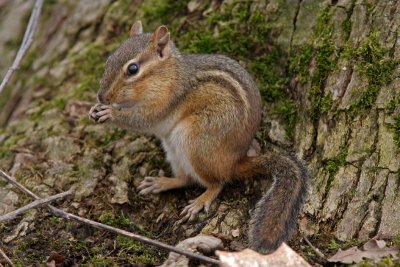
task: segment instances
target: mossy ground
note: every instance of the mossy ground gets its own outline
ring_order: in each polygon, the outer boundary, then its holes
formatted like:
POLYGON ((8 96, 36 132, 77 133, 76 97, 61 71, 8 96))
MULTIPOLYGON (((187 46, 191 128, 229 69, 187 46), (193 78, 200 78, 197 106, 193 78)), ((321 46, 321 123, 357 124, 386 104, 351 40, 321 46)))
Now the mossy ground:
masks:
MULTIPOLYGON (((165 258, 165 253, 160 253, 154 248, 128 238, 123 237, 101 231, 97 231, 90 227, 47 214, 36 220, 36 229, 32 231, 25 237, 12 242, 13 250, 8 255, 16 266, 41 266, 48 258, 52 251, 58 252, 62 255, 67 256, 62 266, 69 266, 77 263, 81 266, 131 266, 136 264, 151 265, 159 265, 165 258)), ((132 223, 127 223, 126 218, 113 217, 112 221, 106 221, 110 225, 131 231, 138 231, 138 229, 133 229, 132 223)), ((2 230, 8 231, 12 224, 3 225, 2 230)))

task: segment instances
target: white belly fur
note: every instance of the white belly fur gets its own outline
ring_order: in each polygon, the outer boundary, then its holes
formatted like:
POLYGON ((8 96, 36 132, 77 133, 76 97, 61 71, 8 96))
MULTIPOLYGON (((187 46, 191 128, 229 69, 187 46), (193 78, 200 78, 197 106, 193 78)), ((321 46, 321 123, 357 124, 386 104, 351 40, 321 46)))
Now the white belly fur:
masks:
POLYGON ((201 180, 197 173, 196 173, 189 160, 188 152, 185 148, 191 147, 187 143, 185 146, 185 142, 186 142, 184 129, 178 125, 170 132, 169 137, 165 138, 161 138, 164 149, 167 155, 167 159, 170 163, 174 172, 177 173, 179 169, 183 171, 186 175, 190 177, 199 183, 204 185, 201 180))

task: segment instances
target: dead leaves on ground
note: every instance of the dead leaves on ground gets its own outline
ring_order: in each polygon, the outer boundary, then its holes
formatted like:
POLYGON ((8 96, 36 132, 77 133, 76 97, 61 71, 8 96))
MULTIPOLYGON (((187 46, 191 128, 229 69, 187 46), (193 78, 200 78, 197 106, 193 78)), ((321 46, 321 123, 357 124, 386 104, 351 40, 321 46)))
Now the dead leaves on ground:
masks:
POLYGON ((272 253, 267 255, 263 255, 256 252, 252 250, 248 249, 239 252, 235 252, 217 251, 216 253, 219 258, 221 262, 220 266, 227 267, 246 267, 259 266, 290 267, 310 267, 310 265, 298 254, 287 245, 284 242, 276 251, 272 253))
POLYGON ((65 259, 66 258, 58 253, 58 252, 53 251, 51 252, 46 264, 46 267, 55 267, 58 265, 56 264, 60 264, 64 263, 65 259))
POLYGON ((390 248, 386 247, 386 242, 382 240, 371 239, 363 245, 363 250, 361 250, 356 247, 352 247, 346 250, 339 249, 335 255, 328 259, 328 261, 333 262, 338 262, 348 264, 354 263, 358 263, 366 259, 370 259, 376 262, 380 261, 384 257, 390 256, 394 259, 398 259, 397 255, 400 251, 400 245, 396 245, 391 247, 390 248))

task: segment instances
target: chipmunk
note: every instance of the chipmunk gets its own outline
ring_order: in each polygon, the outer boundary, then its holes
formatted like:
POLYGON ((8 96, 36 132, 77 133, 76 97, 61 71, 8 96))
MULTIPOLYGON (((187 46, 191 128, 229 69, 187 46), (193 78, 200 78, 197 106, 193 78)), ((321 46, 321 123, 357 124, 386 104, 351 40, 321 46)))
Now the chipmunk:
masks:
POLYGON ((167 27, 161 26, 153 33, 143 33, 141 21, 134 23, 130 31, 130 37, 108 58, 98 94, 99 103, 92 107, 89 113, 90 118, 99 123, 109 121, 117 126, 148 134, 154 135, 160 139, 174 174, 174 178, 160 177, 145 177, 139 186, 140 194, 158 193, 172 189, 183 187, 195 182, 205 187, 206 191, 184 208, 181 214, 183 221, 192 221, 203 208, 207 213, 211 204, 221 191, 225 184, 237 180, 245 180, 256 176, 273 177, 272 186, 257 204, 250 223, 249 240, 251 248, 263 253, 268 253, 275 249, 284 241, 288 240, 296 225, 297 216, 306 196, 308 181, 308 173, 300 161, 293 156, 287 156, 271 153, 255 156, 254 138, 260 122, 261 100, 259 92, 254 81, 246 70, 237 61, 222 55, 182 54, 171 40, 167 27))

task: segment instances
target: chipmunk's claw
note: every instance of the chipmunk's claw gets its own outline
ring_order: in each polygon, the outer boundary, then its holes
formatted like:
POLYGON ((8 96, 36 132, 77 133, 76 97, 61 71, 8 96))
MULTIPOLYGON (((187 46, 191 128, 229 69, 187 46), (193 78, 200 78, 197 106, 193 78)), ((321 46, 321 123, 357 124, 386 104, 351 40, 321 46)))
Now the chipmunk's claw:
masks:
POLYGON ((137 189, 140 190, 139 193, 139 195, 145 195, 151 193, 152 193, 156 194, 161 192, 163 188, 162 183, 162 178, 155 177, 151 177, 147 176, 149 177, 145 177, 143 181, 140 184, 137 189))
POLYGON ((111 108, 110 106, 98 103, 96 105, 91 108, 88 115, 89 115, 89 119, 95 121, 93 122, 102 123, 106 121, 111 118, 111 108))
POLYGON ((180 215, 184 217, 182 219, 177 222, 180 224, 186 222, 192 222, 197 216, 200 211, 204 209, 205 212, 208 213, 211 205, 211 203, 207 201, 205 201, 200 197, 193 200, 189 201, 189 205, 186 206, 182 211, 180 215))

